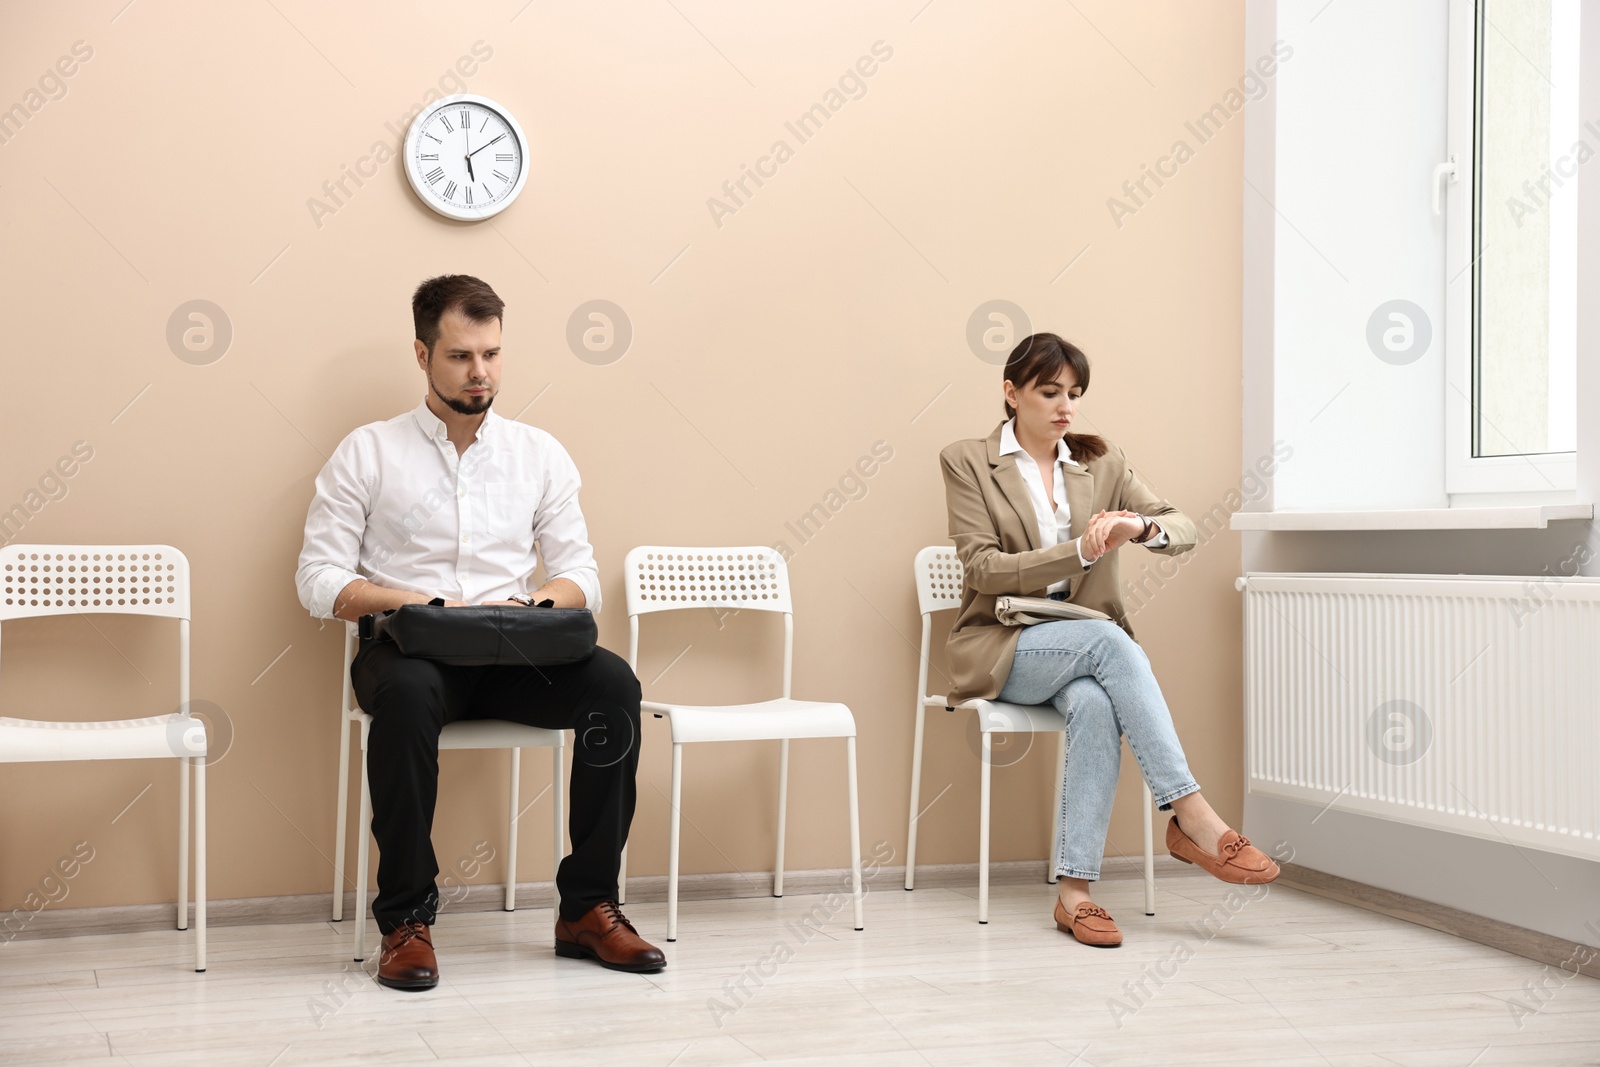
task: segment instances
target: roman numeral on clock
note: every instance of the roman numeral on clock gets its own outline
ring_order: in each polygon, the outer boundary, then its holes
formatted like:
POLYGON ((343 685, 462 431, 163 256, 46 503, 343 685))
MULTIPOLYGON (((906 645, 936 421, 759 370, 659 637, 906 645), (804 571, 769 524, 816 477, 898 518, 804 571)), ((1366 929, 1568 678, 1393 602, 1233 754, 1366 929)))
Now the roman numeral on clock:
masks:
POLYGON ((437 153, 433 153, 431 154, 422 154, 418 157, 420 161, 437 161, 439 157, 437 153))
POLYGON ((447 199, 451 199, 457 187, 456 183, 454 181, 450 181, 446 186, 443 192, 443 196, 447 199))
POLYGON ((514 155, 511 153, 497 153, 494 159, 498 162, 508 162, 514 160, 514 155))
POLYGON ((441 115, 441 120, 447 132, 453 132, 454 128, 450 123, 447 116, 441 115))
POLYGON ((435 168, 424 176, 429 184, 436 184, 439 180, 443 178, 445 173, 441 166, 435 168))
POLYGON ((464 129, 470 130, 470 112, 464 109, 460 114, 460 120, 464 129))
POLYGON ((473 198, 472 188, 469 184, 464 191, 466 206, 472 206, 473 198))
POLYGON ((511 179, 497 169, 493 171, 494 176, 501 180, 503 182, 510 182, 511 179))

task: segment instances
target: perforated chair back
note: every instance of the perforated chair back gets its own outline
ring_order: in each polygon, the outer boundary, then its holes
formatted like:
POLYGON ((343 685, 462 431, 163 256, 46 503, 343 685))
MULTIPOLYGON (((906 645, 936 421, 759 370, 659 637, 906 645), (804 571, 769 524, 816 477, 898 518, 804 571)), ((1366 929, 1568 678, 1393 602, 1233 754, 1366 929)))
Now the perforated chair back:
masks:
POLYGON ((186 620, 190 618, 190 565, 183 553, 169 545, 58 545, 16 544, 0 549, 0 620, 81 613, 109 613, 161 616, 186 620))
POLYGON ((776 550, 765 546, 703 547, 638 546, 630 551, 625 558, 625 584, 628 615, 635 616, 653 612, 691 608, 725 608, 793 613, 786 562, 776 550))
POLYGON ((964 577, 963 566, 953 547, 945 545, 936 545, 921 549, 913 560, 920 613, 925 615, 937 611, 959 608, 962 600, 964 577))
POLYGON ((648 613, 695 608, 747 610, 780 612, 784 615, 785 638, 782 697, 791 697, 793 657, 793 607, 786 563, 777 551, 765 546, 695 547, 646 545, 629 550, 624 563, 625 589, 630 631, 628 663, 637 671, 640 616, 648 613))

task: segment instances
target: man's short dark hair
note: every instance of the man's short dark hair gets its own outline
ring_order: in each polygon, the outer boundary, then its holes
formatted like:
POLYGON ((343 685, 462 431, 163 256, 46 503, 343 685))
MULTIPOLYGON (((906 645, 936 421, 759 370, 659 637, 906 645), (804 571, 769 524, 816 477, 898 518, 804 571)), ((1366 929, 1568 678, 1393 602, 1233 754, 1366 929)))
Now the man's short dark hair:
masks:
POLYGON ((437 276, 426 280, 418 286, 412 298, 415 336, 426 345, 430 358, 440 335, 440 321, 447 311, 455 309, 472 322, 503 321, 504 303, 487 283, 471 275, 458 274, 437 276))

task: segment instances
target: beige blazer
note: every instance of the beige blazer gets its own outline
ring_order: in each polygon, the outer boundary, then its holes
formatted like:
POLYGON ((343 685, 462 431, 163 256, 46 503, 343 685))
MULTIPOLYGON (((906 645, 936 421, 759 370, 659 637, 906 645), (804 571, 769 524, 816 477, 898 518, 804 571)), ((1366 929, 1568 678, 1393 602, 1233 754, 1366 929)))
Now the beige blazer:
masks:
POLYGON ((952 704, 969 698, 996 698, 1007 680, 1022 627, 1004 626, 994 616, 997 595, 1045 596, 1048 586, 1067 578, 1069 601, 1106 612, 1132 637, 1121 599, 1117 556, 1128 547, 1108 553, 1085 570, 1079 560, 1077 545, 1090 517, 1101 510, 1129 509, 1157 519, 1170 540, 1164 548, 1147 550, 1176 556, 1193 548, 1198 534, 1192 521, 1142 483, 1120 448, 1111 443, 1105 456, 1077 466, 1062 464, 1073 538, 1041 550, 1035 513, 1014 455, 1000 457, 1001 422, 987 438, 957 441, 939 455, 946 488, 950 535, 966 572, 962 603, 946 646, 954 686, 947 698, 952 704))

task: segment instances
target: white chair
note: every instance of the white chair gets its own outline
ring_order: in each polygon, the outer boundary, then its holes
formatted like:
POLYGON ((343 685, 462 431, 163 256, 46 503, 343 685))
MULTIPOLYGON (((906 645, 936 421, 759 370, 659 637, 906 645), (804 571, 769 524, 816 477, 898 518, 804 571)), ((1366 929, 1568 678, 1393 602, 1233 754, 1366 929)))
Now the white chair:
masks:
MULTIPOLYGON (((553 854, 552 880, 564 855, 564 798, 563 769, 564 731, 544 729, 493 719, 459 721, 446 725, 440 735, 439 750, 510 749, 509 796, 506 859, 505 911, 515 911, 520 771, 521 748, 550 748, 552 760, 553 854)), ((360 792, 358 857, 355 896, 354 960, 365 960, 366 906, 370 844, 371 805, 366 754, 371 717, 359 709, 354 696, 350 668, 357 650, 358 632, 356 624, 346 622, 333 892, 333 921, 342 921, 345 859, 350 737, 352 725, 359 728, 360 792)))
POLYGON ((196 972, 206 971, 206 840, 205 763, 207 740, 204 723, 190 715, 190 571, 185 555, 168 545, 116 545, 86 546, 18 544, 0 550, 1 621, 53 615, 126 614, 178 619, 178 710, 170 714, 134 719, 85 722, 36 721, 0 717, 0 762, 26 762, 163 758, 179 760, 179 810, 177 930, 188 929, 190 779, 194 780, 194 868, 196 972))
MULTIPOLYGON (((918 552, 913 563, 922 624, 909 815, 905 889, 913 890, 917 839, 926 708, 935 707, 973 711, 978 717, 978 729, 981 740, 980 767, 979 923, 987 923, 989 872, 992 748, 994 733, 1058 734, 1059 739, 1051 837, 1047 849, 1046 882, 1055 883, 1055 854, 1060 835, 1060 792, 1066 752, 1066 718, 1051 705, 1019 705, 976 698, 950 706, 945 695, 928 695, 933 612, 960 608, 964 579, 961 561, 951 546, 930 546, 918 552)), ((1154 916, 1153 797, 1146 783, 1143 810, 1145 913, 1154 916)))
MULTIPOLYGON (((641 710, 669 718, 673 743, 670 812, 667 941, 676 941, 683 745, 702 742, 760 740, 780 740, 774 897, 783 896, 784 854, 789 743, 791 739, 845 738, 848 781, 854 929, 863 930, 855 719, 846 704, 791 699, 793 632, 792 602, 786 565, 776 550, 763 546, 709 548, 641 546, 629 552, 625 561, 625 586, 630 630, 628 663, 637 672, 640 615, 671 610, 715 608, 782 612, 785 632, 782 697, 752 704, 703 706, 643 701, 641 710)), ((625 867, 620 882, 625 895, 625 867)))

